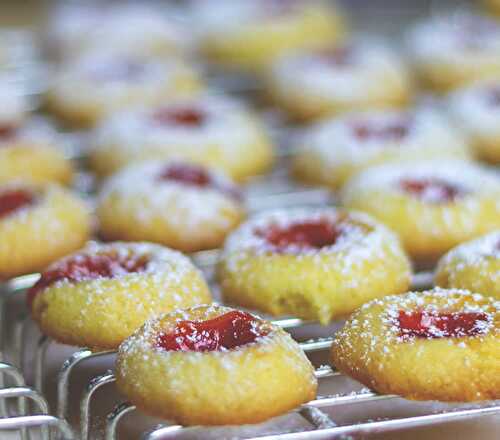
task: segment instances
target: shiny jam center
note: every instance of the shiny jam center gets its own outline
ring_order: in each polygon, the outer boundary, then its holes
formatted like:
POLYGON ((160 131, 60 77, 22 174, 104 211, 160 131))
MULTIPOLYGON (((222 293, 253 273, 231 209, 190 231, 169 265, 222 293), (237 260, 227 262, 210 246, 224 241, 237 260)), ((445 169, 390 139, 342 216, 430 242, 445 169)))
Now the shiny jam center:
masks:
POLYGON ((282 16, 287 15, 293 12, 299 4, 299 0, 261 0, 263 13, 266 18, 273 18, 282 16))
POLYGON ((319 58, 325 63, 332 66, 339 67, 352 65, 354 62, 354 51, 352 47, 340 47, 336 48, 322 51, 319 54, 319 58))
POLYGON ((17 131, 15 127, 11 125, 6 125, 8 124, 2 125, 0 123, 0 142, 9 140, 15 137, 17 131))
POLYGON ((35 203, 35 198, 34 194, 29 191, 25 190, 18 189, 16 190, 5 191, 0 194, 0 219, 14 213, 20 209, 31 205, 35 203))
POLYGON ((35 296, 41 291, 53 284, 61 280, 65 280, 74 283, 86 280, 90 280, 98 278, 113 278, 130 273, 143 272, 149 260, 145 257, 138 257, 131 255, 120 255, 119 253, 95 254, 93 255, 78 255, 64 261, 56 267, 42 273, 41 277, 28 292, 28 303, 31 304, 35 296))
POLYGON ((410 127, 409 121, 405 120, 398 120, 400 121, 395 121, 385 124, 375 124, 368 121, 358 121, 351 124, 351 128, 354 135, 358 140, 363 141, 377 140, 388 141, 399 141, 405 138, 408 134, 410 127))
POLYGON ((260 326, 261 321, 248 313, 240 311, 231 311, 215 318, 204 321, 193 321, 187 320, 179 321, 172 333, 163 334, 159 334, 156 341, 156 347, 170 351, 194 351, 198 352, 230 350, 255 341, 259 337, 265 336, 268 332, 263 330, 260 326))
POLYGON ((179 108, 175 109, 167 108, 163 108, 156 111, 153 115, 154 122, 163 125, 171 125, 197 128, 201 126, 205 123, 207 116, 204 112, 199 109, 185 107, 187 108, 179 108))
POLYGON ((440 203, 446 203, 454 201, 458 198, 466 194, 464 188, 446 181, 436 178, 428 178, 424 179, 403 179, 399 182, 400 186, 403 191, 416 197, 426 202, 439 204, 440 203))
POLYGON ((232 185, 219 182, 214 179, 205 168, 192 164, 182 163, 184 164, 172 164, 165 167, 158 176, 158 181, 171 181, 194 187, 203 188, 212 188, 236 200, 241 200, 242 196, 238 188, 232 185))
POLYGON ((488 327, 488 317, 486 313, 476 312, 467 312, 447 313, 416 311, 413 312, 399 311, 398 322, 400 336, 410 338, 441 338, 456 337, 473 336, 485 333, 488 327))
POLYGON ((192 186, 203 187, 211 186, 212 182, 211 176, 209 174, 204 168, 194 165, 188 164, 174 164, 166 167, 160 174, 159 179, 163 181, 173 181, 192 186))
POLYGON ((301 249, 319 249, 328 246, 334 245, 339 237, 343 232, 338 226, 330 222, 323 220, 317 220, 298 223, 294 223, 288 226, 271 225, 268 229, 258 229, 255 231, 256 235, 263 238, 278 251, 283 251, 291 247, 297 247, 301 249))

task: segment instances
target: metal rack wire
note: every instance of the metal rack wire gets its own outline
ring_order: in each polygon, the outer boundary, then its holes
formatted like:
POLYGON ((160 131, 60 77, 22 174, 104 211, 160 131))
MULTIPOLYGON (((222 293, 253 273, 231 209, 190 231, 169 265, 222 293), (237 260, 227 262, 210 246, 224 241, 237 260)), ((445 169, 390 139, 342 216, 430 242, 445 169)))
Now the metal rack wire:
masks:
MULTIPOLYGON (((105 369, 90 380, 79 396, 70 392, 70 385, 78 375, 77 367, 96 359, 110 357, 115 352, 109 351, 96 353, 84 348, 75 352, 61 365, 57 380, 57 402, 55 408, 50 408, 45 396, 46 380, 47 351, 54 342, 42 335, 37 341, 34 356, 32 384, 27 384, 25 377, 27 358, 25 347, 29 338, 29 331, 33 324, 27 313, 22 313, 11 318, 7 329, 6 322, 11 310, 11 303, 24 297, 24 291, 38 279, 37 273, 14 279, 0 286, 0 439, 4 431, 13 430, 18 432, 22 440, 31 440, 34 428, 39 429, 41 436, 44 440, 58 438, 87 440, 91 438, 91 421, 98 391, 110 387, 114 387, 115 378, 112 371, 105 369), (68 422, 71 418, 70 400, 79 399, 79 423, 72 426, 68 422)), ((397 400, 399 396, 378 394, 366 389, 340 394, 321 396, 293 411, 308 423, 308 427, 300 432, 284 432, 259 435, 258 439, 275 440, 324 439, 339 436, 362 435, 376 432, 380 433, 461 420, 494 414, 500 415, 500 402, 488 402, 465 408, 461 406, 447 407, 443 412, 409 416, 384 420, 370 420, 340 425, 329 413, 330 409, 348 405, 360 405, 364 403, 397 400)), ((292 189, 278 175, 275 180, 266 179, 259 183, 267 190, 264 194, 258 190, 259 182, 254 182, 254 190, 248 193, 249 210, 254 211, 275 206, 316 205, 331 201, 331 194, 321 189, 292 189)), ((125 418, 139 411, 135 406, 127 402, 117 402, 114 410, 107 415, 104 436, 106 440, 117 439, 119 429, 125 418)), ((169 439, 190 432, 191 428, 175 425, 153 426, 141 437, 145 440, 169 439)), ((328 351, 333 338, 316 338, 300 342, 302 348, 308 356, 328 351)), ((217 252, 207 251, 193 255, 194 262, 210 274, 217 259, 217 252)), ((36 96, 43 87, 46 73, 43 69, 23 68, 38 79, 20 78, 27 83, 40 85, 28 92, 36 96)), ((273 322, 292 333, 312 324, 297 318, 284 318, 273 322)), ((315 373, 320 383, 339 378, 342 374, 327 366, 320 366, 315 373)), ((431 284, 431 276, 427 273, 418 273, 414 278, 412 287, 418 290, 431 284)), ((233 86, 223 77, 215 87, 241 93, 242 86, 239 82, 233 86)), ((372 13, 380 8, 373 7, 369 11, 363 25, 374 22, 372 13)), ((82 153, 77 149, 68 153, 78 160, 82 153)), ((279 155, 285 157, 291 153, 290 149, 279 150, 279 155)), ((83 190, 87 191, 88 182, 84 181, 83 190)), ((72 137, 69 144, 76 142, 72 137)), ((243 88, 248 88, 247 82, 243 88)))
MULTIPOLYGON (((32 322, 25 314, 16 316, 9 327, 12 336, 7 342, 5 321, 11 300, 22 298, 26 289, 37 281, 38 275, 34 274, 11 280, 1 287, 0 314, 2 325, 0 332, 0 352, 2 361, 9 361, 0 363, 0 412, 0 430, 17 429, 23 440, 30 438, 30 428, 41 427, 42 438, 51 439, 56 428, 60 437, 67 439, 79 438, 83 440, 91 439, 90 424, 97 391, 107 387, 113 387, 115 378, 111 370, 105 370, 90 380, 80 396, 70 395, 70 384, 77 376, 76 367, 96 359, 112 355, 114 351, 94 352, 88 349, 81 349, 72 354, 61 366, 57 380, 57 404, 50 416, 47 402, 43 396, 45 385, 45 371, 47 351, 53 341, 43 335, 38 339, 35 350, 33 387, 27 387, 22 372, 26 359, 25 347, 32 322), (79 423, 74 433, 69 424, 70 414, 69 401, 80 398, 79 423), (7 398, 16 400, 18 414, 9 417, 9 409, 5 402, 7 398), (28 415, 27 398, 37 405, 37 414, 28 415), (10 376, 13 386, 6 387, 3 379, 10 376)), ((331 438, 338 435, 351 435, 391 431, 466 419, 493 414, 500 414, 500 402, 486 402, 479 406, 465 408, 459 407, 448 408, 443 412, 380 420, 361 421, 338 426, 327 412, 339 406, 400 399, 393 395, 381 395, 365 389, 342 394, 322 396, 296 409, 295 413, 308 422, 308 428, 299 432, 284 432, 248 438, 291 440, 331 438)), ((119 428, 125 417, 139 410, 129 402, 120 402, 107 417, 104 436, 106 440, 117 439, 119 428)), ((188 433, 191 428, 175 425, 155 426, 143 434, 143 439, 152 440, 173 438, 179 434, 188 433)), ((328 350, 333 340, 329 336, 300 342, 301 347, 308 356, 328 350)), ((210 271, 217 260, 217 251, 206 251, 193 255, 193 259, 203 270, 210 271)), ((273 322, 292 333, 314 323, 295 318, 284 318, 273 322)), ((330 367, 322 366, 316 369, 316 375, 320 383, 342 375, 330 367)), ((413 289, 423 289, 432 283, 432 275, 428 273, 418 273, 413 280, 413 289)), ((289 200, 295 197, 289 193, 285 195, 289 200)))
MULTIPOLYGON (((32 322, 25 312, 15 317, 10 324, 10 338, 6 337, 6 316, 11 302, 24 296, 24 291, 38 279, 38 273, 15 278, 0 286, 0 432, 7 430, 18 430, 22 440, 29 440, 31 428, 40 428, 42 439, 52 439, 56 433, 60 438, 88 440, 92 437, 90 428, 96 393, 102 389, 113 386, 115 379, 112 371, 106 369, 89 381, 80 396, 70 395, 70 384, 77 376, 77 367, 96 359, 114 355, 112 351, 94 353, 88 349, 81 349, 72 354, 60 367, 57 382, 57 404, 50 415, 47 400, 43 397, 45 389, 45 371, 47 351, 53 342, 43 335, 37 340, 33 366, 33 387, 28 387, 22 373, 26 362, 26 344, 32 322), (79 423, 73 429, 69 423, 70 415, 69 401, 79 398, 79 423), (17 414, 11 417, 6 399, 15 400, 17 414), (12 385, 6 386, 5 377, 10 377, 12 385), (29 400, 35 404, 35 414, 31 410, 29 400)), ((248 438, 291 440, 306 439, 324 439, 336 436, 387 432, 407 428, 425 426, 500 413, 500 403, 490 402, 468 408, 448 408, 443 412, 381 420, 359 421, 338 426, 327 411, 342 406, 397 399, 398 396, 377 394, 368 390, 363 390, 339 394, 322 396, 296 409, 295 413, 308 422, 308 428, 299 432, 282 432, 248 438)), ((269 180, 254 183, 247 196, 249 211, 256 211, 274 206, 319 205, 332 202, 330 192, 321 189, 293 188, 278 175, 276 180, 270 184, 269 180)), ((106 440, 117 439, 120 425, 127 416, 139 410, 129 402, 121 402, 107 415, 104 436, 106 440)), ((178 425, 155 426, 143 434, 143 439, 152 440, 173 438, 192 429, 178 425)), ((204 251, 192 255, 194 262, 208 274, 212 273, 218 257, 218 251, 204 251)), ((328 350, 333 338, 317 338, 299 343, 307 355, 328 350)), ((289 331, 299 330, 312 323, 296 318, 285 318, 273 322, 289 331)), ((416 273, 411 286, 417 290, 432 285, 432 273, 416 273)), ((315 371, 320 384, 341 375, 331 368, 322 366, 315 371)))

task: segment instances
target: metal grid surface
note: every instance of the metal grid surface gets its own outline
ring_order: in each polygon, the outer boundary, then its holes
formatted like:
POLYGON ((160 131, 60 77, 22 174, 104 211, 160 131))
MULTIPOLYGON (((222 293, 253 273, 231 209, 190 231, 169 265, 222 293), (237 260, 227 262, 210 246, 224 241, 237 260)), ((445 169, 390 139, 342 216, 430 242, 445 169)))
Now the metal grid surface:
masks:
MULTIPOLYGON (((89 440, 95 438, 91 426, 96 414, 96 396, 99 391, 113 389, 115 378, 112 371, 114 351, 96 352, 84 348, 73 353, 61 366, 57 376, 57 405, 49 411, 47 400, 43 397, 47 387, 46 363, 48 350, 55 343, 45 336, 37 335, 34 357, 30 362, 30 340, 34 325, 25 310, 11 312, 13 303, 24 303, 24 293, 38 278, 38 273, 13 279, 1 286, 0 311, 2 326, 0 330, 0 410, 0 431, 16 429, 23 440, 29 440, 31 427, 41 427, 40 433, 43 439, 57 438, 89 440), (97 359, 107 362, 107 367, 89 381, 81 393, 70 392, 70 384, 78 379, 80 367, 97 359), (79 400, 79 414, 72 414, 70 403, 79 400), (18 413, 14 416, 9 416, 13 403, 18 413), (31 377, 32 386, 27 386, 24 377, 31 377), (6 404, 7 399, 12 401, 11 405, 6 404), (8 387, 6 377, 10 378, 8 387)), ((398 396, 382 395, 354 386, 346 392, 322 395, 316 399, 296 409, 293 413, 304 421, 300 428, 266 429, 256 429, 252 432, 232 433, 232 437, 271 439, 324 439, 339 436, 352 436, 387 432, 473 418, 493 414, 500 414, 500 402, 486 402, 475 406, 451 405, 430 411, 393 417, 376 416, 370 419, 340 423, 331 415, 332 409, 337 410, 341 407, 381 402, 402 401, 398 396)), ((285 187, 274 186, 276 193, 262 197, 257 189, 253 202, 250 194, 250 205, 257 210, 266 206, 283 206, 307 202, 313 205, 324 204, 331 197, 324 191, 303 189, 295 192, 285 191, 285 187)), ((283 318, 273 322, 292 333, 309 357, 319 356, 325 359, 331 344, 332 336, 302 340, 300 335, 306 327, 316 325, 296 318, 283 318)), ((142 438, 150 440, 176 438, 203 438, 203 427, 190 428, 177 425, 153 425, 142 434, 142 438)), ((132 404, 116 400, 114 409, 107 415, 102 437, 108 440, 119 438, 118 433, 122 424, 138 411, 132 404)), ((204 251, 192 255, 193 260, 210 278, 219 251, 204 251)), ((329 366, 321 365, 315 370, 320 386, 328 381, 335 390, 335 381, 341 379, 342 375, 329 366)), ((417 290, 430 286, 432 282, 432 273, 417 273, 414 278, 412 287, 417 290)))
MULTIPOLYGON (((32 351, 34 326, 24 307, 24 291, 38 279, 37 273, 17 278, 0 285, 0 439, 8 431, 16 432, 22 440, 63 438, 68 439, 95 440, 99 438, 116 439, 129 418, 137 417, 138 410, 131 404, 117 399, 114 403, 114 409, 107 414, 101 437, 92 429, 93 420, 106 415, 96 410, 100 392, 114 390, 113 352, 94 353, 84 348, 75 352, 60 365, 55 386, 56 406, 50 409, 47 397, 50 393, 51 377, 47 367, 48 353, 55 343, 44 336, 35 333, 35 343, 32 351), (81 378, 81 366, 101 360, 102 369, 88 381, 83 390, 75 391, 71 385, 81 378), (77 401, 77 410, 70 404, 77 401)), ((495 414, 500 416, 500 402, 484 402, 479 405, 438 405, 420 409, 419 404, 405 401, 397 396, 378 394, 348 382, 348 386, 337 387, 336 383, 345 379, 339 372, 320 363, 315 371, 321 388, 326 382, 334 392, 325 394, 298 408, 290 414, 302 420, 291 428, 268 428, 266 424, 250 429, 236 428, 230 432, 233 437, 283 440, 347 438, 394 431, 474 418, 495 414), (404 403, 410 410, 406 412, 386 415, 367 410, 367 417, 340 422, 335 414, 343 408, 352 408, 372 404, 378 405, 385 402, 393 407, 404 403)), ((326 190, 295 187, 284 181, 279 169, 277 174, 254 183, 247 195, 249 210, 256 211, 270 207, 300 205, 321 205, 333 201, 326 190)), ((409 11, 401 6, 404 2, 390 1, 392 14, 388 21, 385 15, 387 1, 364 2, 358 13, 359 30, 381 32, 388 36, 394 36, 404 22, 411 21, 417 16, 428 15, 451 4, 455 7, 457 2, 428 0, 420 2, 409 11), (384 17, 379 16, 383 9, 384 17)), ((325 359, 330 348, 332 331, 328 337, 304 338, 304 329, 315 324, 291 317, 273 321, 292 333, 308 356, 318 364, 318 358, 325 359)), ((176 438, 222 438, 216 428, 190 427, 152 423, 142 434, 143 439, 154 440, 176 438)), ((193 260, 210 276, 217 257, 217 250, 193 254, 193 260)), ((414 277, 413 288, 418 290, 429 286, 433 280, 430 273, 419 273, 414 277)), ((228 78, 223 78, 219 87, 232 92, 228 78)), ((81 181, 84 191, 89 185, 88 176, 83 175, 81 181)), ((69 152, 73 157, 80 152, 69 147, 69 152)), ((37 88, 29 92, 36 95, 41 91, 37 88)), ((241 91, 241 84, 236 82, 236 91, 241 91)), ((293 152, 281 150, 284 156, 293 152)), ((43 71, 35 73, 43 79, 43 71)), ((38 79, 29 83, 44 83, 38 79)), ((357 10, 356 5, 350 9, 357 10)))

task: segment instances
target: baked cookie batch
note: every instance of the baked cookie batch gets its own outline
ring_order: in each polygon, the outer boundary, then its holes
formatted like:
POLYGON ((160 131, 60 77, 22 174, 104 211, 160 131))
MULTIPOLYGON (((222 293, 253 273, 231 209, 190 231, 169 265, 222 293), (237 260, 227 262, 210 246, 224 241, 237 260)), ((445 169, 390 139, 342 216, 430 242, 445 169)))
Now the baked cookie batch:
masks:
MULTIPOLYGON (((3 69, 0 58, 0 281, 39 271, 40 279, 27 291, 27 306, 41 331, 59 343, 99 350, 119 350, 115 370, 118 389, 143 412, 185 425, 228 425, 258 423, 291 410, 316 398, 317 380, 313 365, 291 335, 265 317, 293 316, 325 325, 347 319, 331 345, 332 366, 379 393, 397 394, 408 399, 470 402, 500 398, 500 178, 496 167, 500 162, 500 24, 486 14, 463 12, 418 23, 408 32, 403 52, 382 41, 350 35, 347 16, 336 6, 320 1, 222 1, 213 3, 192 0, 185 8, 184 25, 177 20, 179 11, 142 5, 68 5, 55 10, 47 34, 47 48, 55 68, 43 96, 38 97, 40 117, 30 94, 3 69), (334 194, 338 206, 300 206, 253 212, 248 189, 278 162, 295 184, 324 187, 334 194), (252 75, 260 91, 237 97, 212 81, 223 70, 225 75, 252 75), (208 280, 185 253, 219 249, 214 279, 208 280), (410 292, 414 271, 434 269, 434 289, 410 292), (86 130, 79 160, 72 159, 64 130, 86 130), (279 109, 283 130, 271 130, 261 106, 279 109), (92 191, 81 191, 82 172, 92 176, 92 191), (439 94, 432 99, 421 99, 422 92, 439 94), (214 302, 218 294, 231 308, 214 302)), ((488 1, 489 10, 498 12, 498 2, 488 1)))

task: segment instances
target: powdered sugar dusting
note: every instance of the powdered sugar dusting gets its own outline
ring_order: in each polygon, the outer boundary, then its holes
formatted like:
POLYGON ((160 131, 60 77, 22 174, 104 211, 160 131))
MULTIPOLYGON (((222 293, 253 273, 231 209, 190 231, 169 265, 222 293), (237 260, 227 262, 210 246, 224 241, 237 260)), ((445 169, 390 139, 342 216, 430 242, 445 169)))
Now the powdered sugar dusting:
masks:
POLYGON ((485 60, 497 59, 500 49, 500 26, 493 20, 488 18, 463 11, 445 16, 438 16, 418 24, 412 30, 409 36, 409 46, 416 60, 422 62, 433 62, 441 60, 460 63, 472 63, 485 60))
POLYGON ((464 290, 436 288, 430 291, 422 292, 411 292, 401 295, 390 296, 367 303, 351 316, 344 328, 337 333, 333 345, 333 349, 339 361, 354 371, 359 370, 358 361, 369 370, 378 371, 384 370, 386 363, 389 364, 399 350, 404 350, 406 346, 415 346, 416 351, 412 351, 417 358, 424 355, 427 343, 442 343, 443 339, 425 338, 409 338, 401 335, 398 319, 400 311, 414 312, 421 311, 432 313, 442 312, 447 313, 452 312, 478 313, 486 315, 487 319, 479 333, 472 336, 454 337, 444 338, 447 344, 474 356, 472 350, 478 347, 477 342, 488 338, 500 336, 500 301, 464 290), (360 359, 354 361, 350 354, 355 352, 360 359))
MULTIPOLYGON (((399 184, 403 180, 408 179, 420 181, 438 179, 449 183, 467 191, 461 201, 472 210, 476 209, 478 199, 483 195, 491 197, 500 192, 500 181, 494 172, 482 167, 465 162, 451 161, 444 166, 438 161, 428 162, 413 164, 392 164, 375 167, 365 171, 353 178, 344 188, 343 195, 344 199, 351 199, 357 192, 374 191, 395 191, 401 194, 406 194, 399 184)), ((498 208, 500 211, 500 198, 498 198, 498 208)))
MULTIPOLYGON (((260 25, 267 19, 272 19, 280 21, 291 19, 292 20, 296 19, 297 14, 303 13, 304 4, 301 2, 289 2, 285 11, 281 10, 284 13, 277 15, 270 15, 268 10, 272 8, 272 2, 268 1, 226 0, 219 0, 216 2, 194 2, 191 12, 195 24, 195 28, 200 34, 200 38, 231 38, 230 34, 244 29, 248 26, 256 25, 260 25)), ((305 3, 312 3, 311 0, 305 3)))
POLYGON ((173 51, 189 49, 193 43, 189 34, 163 10, 144 4, 97 5, 79 4, 67 4, 57 9, 51 21, 50 37, 65 57, 76 57, 83 51, 95 50, 104 46, 113 50, 122 52, 144 54, 160 49, 173 51))
POLYGON ((310 128, 300 140, 306 151, 309 150, 318 155, 323 163, 328 165, 357 164, 364 163, 376 158, 385 152, 390 152, 398 157, 421 155, 434 151, 451 152, 459 152, 465 150, 464 138, 449 122, 446 118, 430 107, 423 107, 411 112, 383 110, 351 113, 322 122, 310 128), (359 139, 352 128, 353 124, 367 124, 371 126, 385 127, 402 121, 408 125, 407 134, 400 138, 367 137, 366 139, 359 139))
POLYGON ((494 262, 500 262, 500 229, 491 233, 474 240, 461 244, 446 254, 439 262, 436 272, 436 276, 437 282, 440 282, 441 277, 445 277, 448 285, 453 286, 462 284, 462 274, 474 270, 476 276, 467 278, 469 285, 467 287, 473 290, 480 291, 484 290, 484 281, 488 279, 487 284, 493 287, 493 291, 483 293, 488 294, 495 295, 495 286, 500 286, 500 274, 499 265, 495 267, 494 262))
MULTIPOLYGON (((231 349, 222 349, 215 351, 204 352, 188 351, 169 351, 156 347, 156 339, 160 333, 173 331, 178 322, 189 320, 207 320, 225 314, 235 309, 213 304, 196 306, 166 314, 152 320, 147 321, 142 328, 137 331, 119 346, 119 356, 122 360, 121 365, 121 375, 127 375, 127 361, 137 355, 148 356, 147 361, 155 363, 167 361, 174 356, 177 361, 168 363, 168 368, 181 370, 188 365, 194 364, 199 365, 207 356, 218 360, 220 367, 229 372, 237 368, 242 355, 249 349, 264 353, 273 351, 276 345, 286 346, 287 350, 295 354, 285 359, 291 369, 304 372, 304 362, 309 365, 309 362, 297 343, 289 334, 267 321, 261 319, 255 315, 264 334, 254 341, 231 349)), ((314 374, 311 374, 311 383, 315 385, 316 381, 314 374)), ((181 377, 183 375, 171 374, 169 376, 181 377)), ((134 380, 134 377, 127 377, 127 380, 134 380)))
POLYGON ((452 94, 449 98, 449 109, 451 113, 456 119, 458 124, 470 135, 479 137, 488 135, 495 136, 500 135, 500 105, 494 105, 492 95, 500 91, 500 81, 493 79, 476 82, 467 88, 460 89, 452 94))
MULTIPOLYGON (((48 267, 47 271, 56 270, 71 261, 80 261, 85 262, 86 257, 109 254, 116 255, 118 260, 124 261, 130 258, 137 260, 145 259, 147 261, 142 271, 132 272, 125 270, 118 264, 112 266, 114 279, 123 284, 125 289, 127 283, 136 283, 141 281, 145 274, 164 279, 166 275, 172 282, 179 283, 188 272, 197 271, 188 258, 179 252, 152 243, 140 242, 133 243, 117 242, 103 244, 96 242, 91 242, 81 250, 65 257, 48 267)), ((97 277, 93 281, 87 301, 92 301, 92 296, 105 294, 105 289, 101 289, 99 281, 105 280, 110 277, 97 277)), ((69 282, 66 278, 55 282, 54 287, 58 287, 69 282)))
POLYGON ((102 123, 94 134, 93 148, 97 150, 118 149, 122 155, 139 158, 150 157, 164 153, 180 157, 203 154, 206 150, 215 146, 223 151, 225 157, 232 161, 238 160, 241 156, 241 150, 236 146, 251 144, 255 138, 255 127, 251 121, 251 112, 240 101, 220 96, 204 95, 199 97, 171 100, 160 107, 149 109, 135 109, 130 111, 118 113, 102 123), (153 117, 158 110, 165 109, 173 110, 191 108, 204 112, 205 118, 204 123, 197 126, 192 126, 154 123, 153 117))
POLYGON ((242 225, 228 237, 223 251, 222 258, 228 265, 228 270, 239 270, 241 261, 245 259, 247 255, 263 255, 275 253, 275 247, 267 241, 265 237, 255 232, 259 230, 265 230, 274 225, 285 228, 298 222, 309 221, 325 221, 334 224, 342 224, 344 231, 332 245, 316 248, 296 248, 292 245, 286 250, 297 259, 315 257, 318 264, 322 264, 321 255, 339 252, 344 252, 345 271, 349 269, 350 265, 357 264, 362 260, 383 257, 383 245, 391 244, 396 255, 399 244, 394 235, 367 215, 358 212, 339 210, 332 208, 310 209, 295 208, 287 210, 275 210, 259 213, 242 225))
MULTIPOLYGON (((423 310, 430 313, 447 312, 483 313, 487 316, 487 320, 484 324, 484 328, 482 332, 472 337, 482 338, 490 332, 500 333, 500 328, 495 327, 495 319, 500 312, 500 302, 492 299, 491 301, 479 294, 472 294, 468 291, 464 290, 450 290, 435 288, 434 290, 425 292, 411 292, 393 301, 386 299, 385 308, 385 317, 382 318, 383 323, 387 325, 388 333, 400 343, 404 343, 408 342, 408 338, 401 336, 401 332, 397 320, 398 315, 400 310, 407 311, 423 310)), ((369 305, 365 305, 365 310, 369 305)))
POLYGON ((177 79, 187 76, 191 78, 196 76, 192 67, 177 59, 155 59, 138 56, 115 54, 103 50, 90 53, 68 63, 57 72, 51 85, 51 95, 66 102, 94 102, 110 106, 116 100, 128 95, 137 93, 142 98, 141 102, 157 102, 152 98, 158 98, 158 93, 165 93, 165 89, 171 89, 174 94, 177 79))
POLYGON ((406 68, 398 56, 382 44, 358 42, 350 49, 353 53, 352 57, 354 61, 345 65, 337 66, 328 61, 320 52, 316 54, 304 53, 286 55, 277 60, 272 70, 273 80, 283 93, 288 93, 289 91, 302 90, 321 98, 329 98, 348 101, 354 99, 365 99, 367 93, 376 94, 381 82, 399 75, 406 76, 406 68))
POLYGON ((455 260, 459 260, 469 265, 475 265, 486 259, 495 258, 500 259, 500 229, 491 233, 474 240, 462 244, 453 249, 444 256, 439 265, 446 265, 455 260))
POLYGON ((232 188, 236 194, 238 189, 229 178, 215 171, 206 170, 214 184, 202 187, 190 186, 174 180, 159 180, 163 169, 170 164, 182 163, 178 161, 170 162, 147 162, 131 166, 116 174, 106 181, 99 196, 99 203, 104 206, 107 200, 112 200, 118 204, 120 212, 125 212, 132 199, 136 210, 130 214, 145 225, 151 224, 153 218, 163 218, 175 227, 179 228, 196 230, 200 224, 208 222, 225 227, 231 226, 232 220, 223 213, 237 209, 242 209, 240 202, 230 194, 219 188, 232 188))

